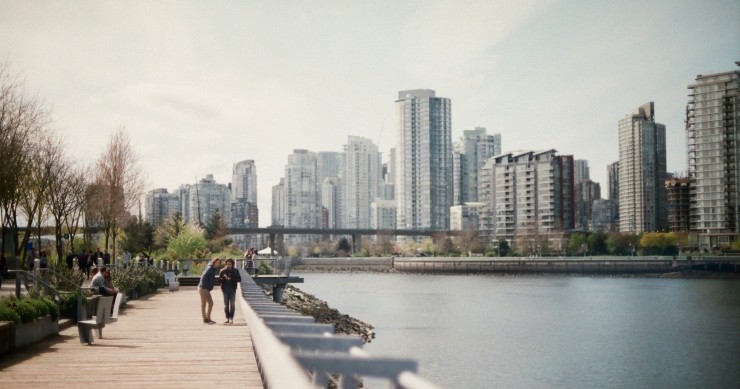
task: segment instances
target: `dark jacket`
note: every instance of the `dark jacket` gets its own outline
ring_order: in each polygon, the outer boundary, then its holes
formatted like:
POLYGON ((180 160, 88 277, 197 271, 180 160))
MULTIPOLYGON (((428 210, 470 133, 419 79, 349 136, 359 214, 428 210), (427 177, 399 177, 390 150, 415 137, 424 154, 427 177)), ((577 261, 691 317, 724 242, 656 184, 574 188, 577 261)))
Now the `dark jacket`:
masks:
POLYGON ((204 270, 201 276, 198 286, 210 291, 213 289, 215 282, 216 269, 209 263, 204 270))
POLYGON ((230 270, 227 268, 222 268, 219 274, 219 278, 221 282, 221 286, 222 290, 236 290, 237 284, 241 282, 241 277, 239 271, 234 266, 230 270))

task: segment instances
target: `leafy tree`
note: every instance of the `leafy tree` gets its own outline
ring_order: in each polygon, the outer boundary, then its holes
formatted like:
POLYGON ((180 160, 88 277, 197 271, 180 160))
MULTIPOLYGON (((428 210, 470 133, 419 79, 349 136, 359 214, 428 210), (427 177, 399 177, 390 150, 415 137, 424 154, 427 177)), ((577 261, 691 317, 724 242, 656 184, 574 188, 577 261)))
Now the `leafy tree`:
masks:
POLYGON ((124 234, 121 238, 121 247, 133 254, 138 253, 146 252, 151 250, 154 242, 154 229, 149 223, 144 221, 140 216, 128 223, 124 230, 124 234))
POLYGON ((205 233, 207 239, 211 240, 223 237, 227 234, 228 228, 226 222, 220 213, 217 208, 205 226, 205 233))
POLYGON ((585 253, 588 249, 588 243, 586 234, 581 233, 575 233, 570 236, 568 247, 568 253, 571 255, 581 255, 585 253))
POLYGON ((168 253, 175 259, 183 259, 197 257, 202 257, 206 246, 206 240, 204 236, 204 231, 198 226, 194 224, 187 224, 183 230, 176 236, 170 237, 167 248, 168 253))
POLYGON ((666 233, 655 232, 651 233, 644 233, 640 239, 640 246, 644 255, 673 255, 677 254, 676 237, 674 233, 666 233))
POLYGON ((607 249, 606 238, 604 234, 600 233, 591 233, 587 238, 588 247, 590 252, 594 255, 603 255, 607 253, 607 249))
POLYGON ((345 256, 349 256, 352 250, 352 248, 347 238, 346 237, 342 237, 338 242, 336 248, 337 251, 339 255, 345 256))
POLYGON ((607 246, 607 250, 610 255, 631 255, 632 251, 636 251, 636 242, 635 236, 629 234, 619 233, 612 233, 607 237, 606 242, 607 246))
POLYGON ((511 251, 510 244, 509 246, 509 242, 503 239, 498 242, 498 255, 502 257, 508 256, 511 251))
POLYGON ((157 226, 154 237, 154 246, 158 248, 163 247, 167 247, 170 238, 177 236, 186 228, 187 224, 183 218, 181 213, 178 212, 168 219, 157 226))

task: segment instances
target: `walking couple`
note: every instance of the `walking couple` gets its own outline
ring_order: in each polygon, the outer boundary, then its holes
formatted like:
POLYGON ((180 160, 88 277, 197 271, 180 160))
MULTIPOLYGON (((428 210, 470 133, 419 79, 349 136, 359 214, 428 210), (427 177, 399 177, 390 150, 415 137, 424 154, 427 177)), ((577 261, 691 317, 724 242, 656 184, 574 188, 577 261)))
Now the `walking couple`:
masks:
MULTIPOLYGON (((226 317, 225 324, 232 323, 235 311, 236 292, 237 286, 241 281, 241 277, 239 271, 235 268, 233 259, 226 259, 226 266, 220 270, 218 277, 220 281, 224 299, 224 309, 226 317)), ((211 319, 211 313, 213 306, 213 300, 210 294, 215 284, 216 274, 216 269, 221 266, 221 261, 218 257, 209 262, 202 274, 198 287, 201 303, 201 310, 203 322, 207 324, 213 324, 216 322, 211 319)))

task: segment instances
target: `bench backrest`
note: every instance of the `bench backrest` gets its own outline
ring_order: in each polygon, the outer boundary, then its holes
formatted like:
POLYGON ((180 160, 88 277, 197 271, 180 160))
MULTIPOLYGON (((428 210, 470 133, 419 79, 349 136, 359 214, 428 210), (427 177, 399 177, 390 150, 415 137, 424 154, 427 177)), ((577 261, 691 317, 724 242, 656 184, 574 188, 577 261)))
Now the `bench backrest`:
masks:
POLYGON ((117 320, 120 307, 123 297, 123 293, 119 292, 115 297, 115 301, 113 304, 112 314, 107 322, 112 322, 117 320))
POLYGON ((113 301, 113 296, 99 297, 96 315, 95 319, 97 324, 103 324, 107 322, 109 317, 110 317, 110 313, 113 301))
POLYGON ((166 285, 169 285, 170 282, 172 282, 176 281, 176 274, 173 272, 167 272, 163 275, 165 276, 165 281, 166 285))

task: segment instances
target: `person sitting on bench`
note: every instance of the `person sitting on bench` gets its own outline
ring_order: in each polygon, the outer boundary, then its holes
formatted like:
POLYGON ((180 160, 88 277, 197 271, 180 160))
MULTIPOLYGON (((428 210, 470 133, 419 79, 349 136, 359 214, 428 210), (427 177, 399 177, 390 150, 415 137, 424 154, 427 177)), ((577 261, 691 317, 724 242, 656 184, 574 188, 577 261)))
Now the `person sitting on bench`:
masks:
POLYGON ((110 286, 106 285, 106 273, 110 278, 110 269, 104 266, 102 266, 99 271, 93 278, 91 282, 91 286, 94 290, 96 292, 103 296, 115 296, 118 292, 117 288, 110 286))

